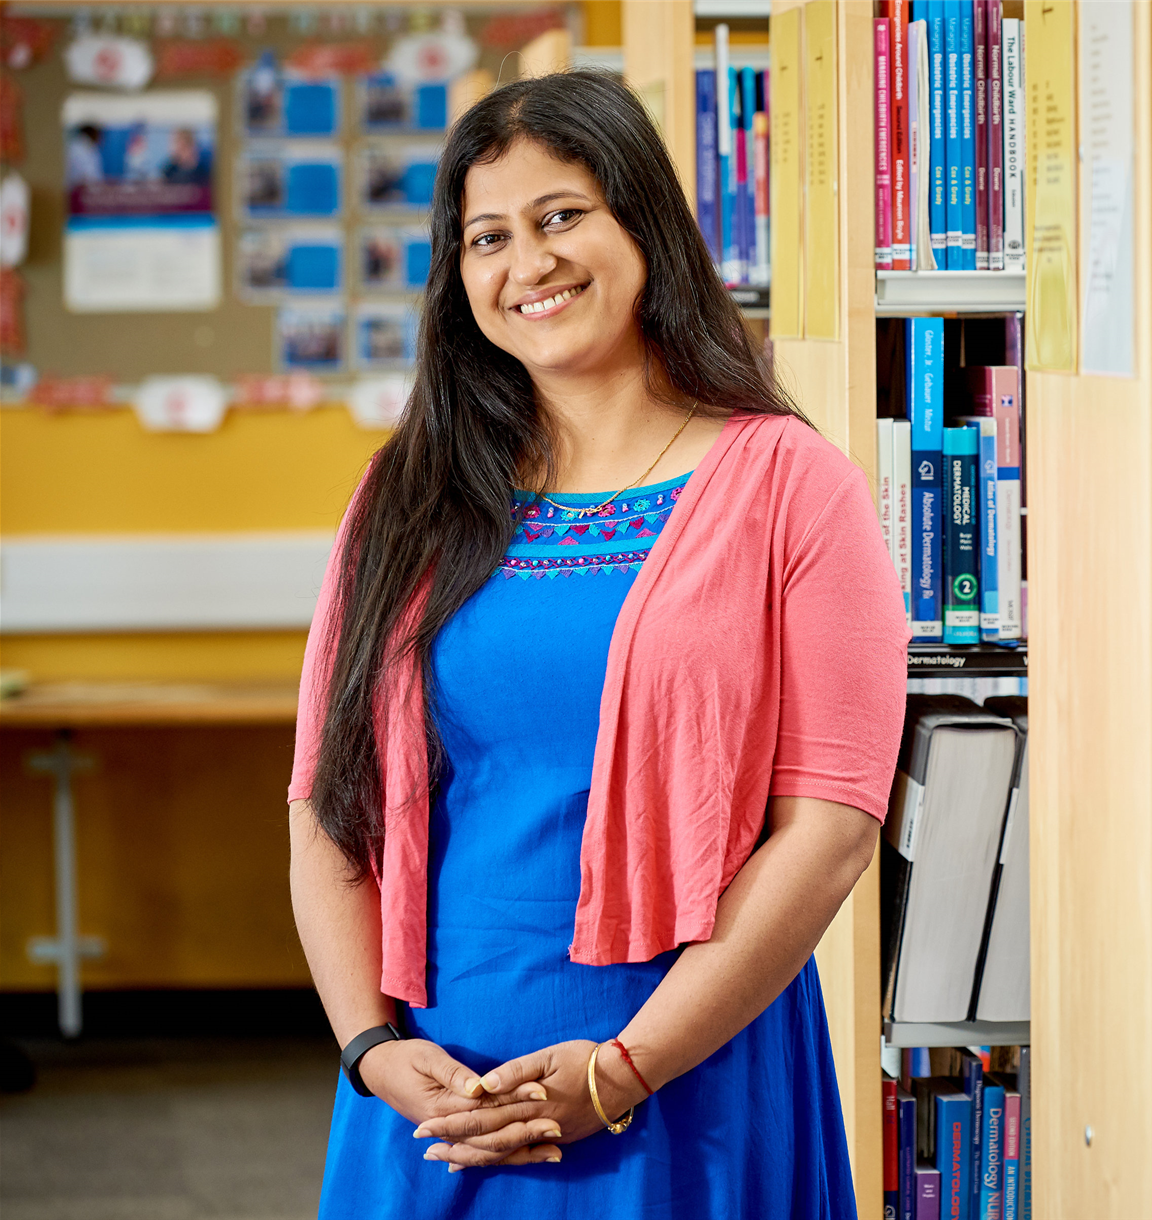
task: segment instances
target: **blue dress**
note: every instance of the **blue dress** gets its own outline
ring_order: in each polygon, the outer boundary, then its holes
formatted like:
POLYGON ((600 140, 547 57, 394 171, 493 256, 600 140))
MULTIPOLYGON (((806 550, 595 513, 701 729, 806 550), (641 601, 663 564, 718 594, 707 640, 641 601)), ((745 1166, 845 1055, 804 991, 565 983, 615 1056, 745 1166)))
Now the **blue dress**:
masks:
MULTIPOLYGON (((610 639, 622 603, 688 478, 628 491, 594 518, 578 518, 544 502, 529 507, 506 556, 491 577, 442 630, 434 646, 438 723, 448 762, 429 823, 428 1009, 400 1008, 408 1034, 432 1040, 480 1074, 524 1053, 571 1039, 611 1040, 624 1028, 676 960, 678 949, 647 962, 596 967, 571 963, 567 956, 580 886, 579 858, 610 639)), ((376 1098, 360 1098, 340 1075, 320 1207, 322 1220, 527 1220, 641 1220, 854 1220, 856 1212, 837 1085, 815 961, 811 960, 769 1009, 711 1057, 636 1108, 635 1121, 621 1137, 605 1131, 564 1147, 561 1163, 448 1172, 445 1165, 422 1160, 428 1142, 412 1139, 413 1125, 376 1098)), ((565 495, 567 504, 596 505, 598 496, 565 495)))

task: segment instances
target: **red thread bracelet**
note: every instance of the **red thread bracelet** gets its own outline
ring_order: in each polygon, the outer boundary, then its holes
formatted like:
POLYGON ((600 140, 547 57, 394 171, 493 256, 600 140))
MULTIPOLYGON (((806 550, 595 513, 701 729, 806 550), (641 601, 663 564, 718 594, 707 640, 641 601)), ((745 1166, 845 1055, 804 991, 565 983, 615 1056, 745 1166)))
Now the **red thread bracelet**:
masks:
POLYGON ((629 1053, 617 1037, 616 1039, 611 1040, 611 1044, 615 1046, 619 1051, 624 1060, 646 1091, 649 1096, 653 1095, 653 1091, 648 1085, 636 1067, 629 1053))

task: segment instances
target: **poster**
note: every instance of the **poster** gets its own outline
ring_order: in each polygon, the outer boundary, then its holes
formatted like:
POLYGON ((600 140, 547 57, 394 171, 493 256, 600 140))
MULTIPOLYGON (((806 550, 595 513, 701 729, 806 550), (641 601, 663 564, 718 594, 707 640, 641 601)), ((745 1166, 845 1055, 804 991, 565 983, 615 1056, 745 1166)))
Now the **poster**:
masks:
POLYGON ((394 141, 362 149, 360 164, 359 201, 362 208, 371 211, 401 211, 426 210, 431 203, 433 187, 440 150, 436 145, 412 144, 394 141))
POLYGON ((320 304, 283 306, 278 312, 276 327, 276 364, 286 371, 309 371, 317 373, 339 372, 343 369, 345 361, 345 335, 346 319, 343 304, 337 301, 320 304))
POLYGON ((240 192, 239 210, 243 219, 330 218, 338 216, 342 210, 342 155, 339 146, 326 143, 252 142, 240 156, 236 177, 240 192))
POLYGON ((354 342, 356 367, 363 370, 400 370, 410 367, 416 354, 417 321, 415 311, 403 302, 362 303, 356 308, 354 342))
POLYGON ((403 81, 394 73, 377 73, 361 78, 359 85, 360 126, 364 133, 384 133, 410 130, 443 132, 448 124, 448 84, 444 82, 411 83, 403 81))
POLYGON ((328 226, 269 226, 243 230, 237 241, 236 261, 237 291, 242 298, 259 300, 300 293, 339 293, 344 287, 344 258, 342 229, 328 226))
POLYGON ((216 307, 220 296, 220 235, 215 210, 214 178, 217 116, 215 98, 207 91, 160 91, 130 96, 78 92, 66 99, 63 110, 67 218, 64 245, 64 291, 66 307, 74 311, 206 310, 216 307))
POLYGON ((372 226, 361 229, 359 235, 359 263, 360 287, 366 291, 396 291, 419 292, 425 287, 430 269, 431 255, 431 240, 426 230, 392 226, 372 226))
POLYGON ((340 80, 336 79, 316 79, 281 70, 272 54, 265 51, 254 66, 239 77, 240 101, 239 109, 242 133, 250 137, 332 137, 339 132, 342 105, 340 80))

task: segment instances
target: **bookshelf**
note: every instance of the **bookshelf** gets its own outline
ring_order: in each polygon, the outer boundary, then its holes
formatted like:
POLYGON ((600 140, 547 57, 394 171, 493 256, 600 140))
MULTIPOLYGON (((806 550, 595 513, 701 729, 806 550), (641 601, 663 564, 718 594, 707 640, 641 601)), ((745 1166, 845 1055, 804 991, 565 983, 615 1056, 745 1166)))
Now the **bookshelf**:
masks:
MULTIPOLYGON (((909 673, 921 676, 1028 674, 1030 707, 1032 1020, 1027 1026, 889 1026, 890 1042, 909 1045, 1031 1044, 1033 1048, 1033 1215, 1039 1220, 1078 1216, 1118 1220, 1146 1214, 1152 1189, 1152 911, 1152 268, 1152 7, 1133 2, 1135 377, 1115 378, 1026 367, 1030 642, 1021 649, 912 649, 909 673)), ((773 347, 782 374, 820 429, 875 476, 875 318, 916 313, 997 313, 1025 309, 1028 287, 1023 277, 1005 273, 875 273, 873 255, 872 4, 863 0, 772 0, 773 24, 797 8, 832 7, 835 26, 835 229, 806 234, 801 206, 798 231, 782 234, 773 205, 773 242, 835 241, 837 256, 835 338, 814 338, 772 324, 773 347)), ((872 865, 817 948, 861 1217, 882 1217, 878 867, 872 865)), ((625 0, 625 73, 640 87, 676 80, 689 94, 695 15, 734 14, 737 5, 670 0, 625 0), (644 38, 649 21, 664 28, 660 40, 644 38)), ((693 129, 683 129, 678 111, 664 126, 686 184, 695 182, 693 129)), ((1088 242, 1080 233, 1071 259, 1081 285, 1087 278, 1088 242)), ((1038 24, 1054 9, 1028 0, 1013 13, 1038 24)), ((1083 215, 1092 183, 1080 168, 1077 207, 1083 215)), ((1041 69, 1028 38, 1028 80, 1041 69)))

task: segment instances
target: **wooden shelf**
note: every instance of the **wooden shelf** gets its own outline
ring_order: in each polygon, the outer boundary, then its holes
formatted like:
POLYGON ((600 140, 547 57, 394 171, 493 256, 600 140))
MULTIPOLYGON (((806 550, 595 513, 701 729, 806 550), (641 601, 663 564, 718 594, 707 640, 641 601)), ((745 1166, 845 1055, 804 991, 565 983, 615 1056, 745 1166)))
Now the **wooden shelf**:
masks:
POLYGON ((1024 273, 973 271, 877 271, 876 276, 876 316, 901 316, 909 313, 970 314, 1022 311, 1025 307, 1026 277, 1024 273))
POLYGON ((976 1022, 933 1023, 884 1022, 883 1036, 890 1047, 997 1046, 1030 1045, 1030 1022, 976 1022))
POLYGON ((771 0, 693 0, 694 15, 699 18, 716 19, 744 19, 769 18, 771 9, 771 0))

